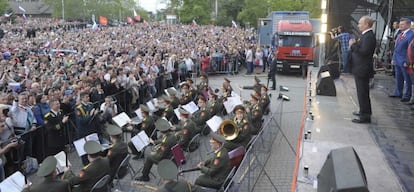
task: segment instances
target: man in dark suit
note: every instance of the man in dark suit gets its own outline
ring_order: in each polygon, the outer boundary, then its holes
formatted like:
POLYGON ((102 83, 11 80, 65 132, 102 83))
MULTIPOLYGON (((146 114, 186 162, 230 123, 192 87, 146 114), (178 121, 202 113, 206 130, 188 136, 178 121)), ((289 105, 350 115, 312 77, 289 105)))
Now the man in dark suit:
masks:
POLYGON ((44 191, 53 192, 70 192, 71 190, 69 183, 67 181, 61 180, 56 179, 56 173, 57 175, 56 169, 57 161, 55 157, 54 156, 50 156, 46 158, 45 159, 40 166, 37 172, 37 176, 44 177, 44 179, 41 183, 31 186, 26 187, 23 191, 24 192, 46 192, 44 191))
POLYGON ((414 32, 410 30, 410 26, 411 22, 408 18, 401 18, 399 24, 399 28, 401 32, 397 37, 396 40, 393 57, 392 58, 392 64, 395 68, 396 87, 392 96, 391 94, 390 97, 396 97, 401 98, 401 102, 408 102, 411 96, 411 80, 405 68, 408 67, 408 61, 407 52, 409 44, 414 37, 414 32))
POLYGON ((68 116, 63 116, 61 112, 60 111, 60 102, 57 100, 53 99, 48 103, 50 103, 51 109, 48 113, 46 113, 44 117, 44 121, 47 138, 47 149, 46 154, 49 155, 54 155, 58 153, 63 150, 64 150, 66 142, 65 132, 64 128, 64 124, 68 121, 68 116))
POLYGON ((371 118, 372 112, 370 99, 369 92, 369 79, 374 77, 373 60, 373 54, 376 47, 376 39, 372 29, 373 24, 374 20, 368 16, 364 16, 360 18, 358 25, 359 30, 362 32, 362 37, 356 41, 353 39, 349 40, 350 46, 350 52, 351 56, 350 60, 351 70, 354 76, 355 80, 358 100, 359 106, 359 111, 352 113, 358 117, 352 120, 352 122, 357 123, 371 123, 371 118))

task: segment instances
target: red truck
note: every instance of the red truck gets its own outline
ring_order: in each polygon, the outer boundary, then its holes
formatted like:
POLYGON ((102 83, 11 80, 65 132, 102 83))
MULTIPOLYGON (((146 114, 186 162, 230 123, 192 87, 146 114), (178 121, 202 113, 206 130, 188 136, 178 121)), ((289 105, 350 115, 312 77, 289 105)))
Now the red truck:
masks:
POLYGON ((278 23, 276 32, 274 36, 273 43, 273 47, 277 48, 278 53, 277 56, 277 70, 280 71, 293 72, 298 71, 302 71, 302 76, 306 75, 308 65, 314 65, 313 55, 314 51, 313 50, 314 45, 313 34, 313 30, 312 25, 309 20, 280 20, 278 23))

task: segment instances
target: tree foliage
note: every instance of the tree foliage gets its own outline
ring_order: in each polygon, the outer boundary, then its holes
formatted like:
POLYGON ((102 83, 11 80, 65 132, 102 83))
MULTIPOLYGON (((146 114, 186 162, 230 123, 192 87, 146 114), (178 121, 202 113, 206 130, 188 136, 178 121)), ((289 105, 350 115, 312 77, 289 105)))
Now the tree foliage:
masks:
POLYGON ((5 13, 7 9, 8 5, 8 0, 0 0, 0 12, 3 16, 3 13, 5 13))
MULTIPOLYGON (((64 0, 64 9, 65 19, 69 20, 74 19, 90 19, 92 15, 99 16, 104 16, 110 19, 119 19, 124 20, 128 16, 133 16, 133 9, 136 8, 134 0, 105 0, 107 1, 99 0, 90 0, 86 1, 82 0, 64 0)), ((43 0, 47 3, 53 7, 53 11, 52 16, 62 18, 62 1, 50 0, 43 0)))
POLYGON ((209 24, 211 19, 210 12, 211 14, 211 7, 209 2, 204 0, 203 1, 197 0, 183 0, 183 4, 179 10, 179 14, 178 15, 180 19, 180 22, 185 23, 191 23, 193 19, 194 20, 199 24, 209 24))

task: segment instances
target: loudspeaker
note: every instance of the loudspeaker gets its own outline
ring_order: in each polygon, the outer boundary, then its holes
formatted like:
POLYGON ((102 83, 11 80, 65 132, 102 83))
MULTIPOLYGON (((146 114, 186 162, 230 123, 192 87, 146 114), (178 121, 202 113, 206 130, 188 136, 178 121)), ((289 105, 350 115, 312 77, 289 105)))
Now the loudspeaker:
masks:
MULTIPOLYGON (((336 96, 336 88, 333 79, 332 79, 329 71, 320 72, 323 70, 321 70, 320 69, 316 85, 316 91, 317 95, 334 96, 336 96)), ((322 67, 320 68, 322 69, 322 67)))
POLYGON ((325 162, 318 175, 318 192, 369 192, 367 185, 366 175, 365 174, 364 169, 358 156, 353 147, 346 147, 344 148, 334 149, 329 153, 325 162))

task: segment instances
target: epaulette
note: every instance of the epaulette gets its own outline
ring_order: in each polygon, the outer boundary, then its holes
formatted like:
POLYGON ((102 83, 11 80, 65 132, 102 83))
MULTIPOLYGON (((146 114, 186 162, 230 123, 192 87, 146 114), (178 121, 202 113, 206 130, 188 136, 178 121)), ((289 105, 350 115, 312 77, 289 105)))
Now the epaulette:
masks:
POLYGON ((52 113, 48 112, 44 115, 44 118, 48 118, 51 114, 52 113))
POLYGON ((245 119, 243 119, 243 123, 247 123, 248 121, 245 119))
POLYGON ((90 162, 89 164, 83 167, 82 169, 85 170, 92 164, 90 162))
POLYGON ((221 155, 221 151, 219 151, 216 156, 216 157, 220 157, 221 155))

